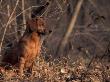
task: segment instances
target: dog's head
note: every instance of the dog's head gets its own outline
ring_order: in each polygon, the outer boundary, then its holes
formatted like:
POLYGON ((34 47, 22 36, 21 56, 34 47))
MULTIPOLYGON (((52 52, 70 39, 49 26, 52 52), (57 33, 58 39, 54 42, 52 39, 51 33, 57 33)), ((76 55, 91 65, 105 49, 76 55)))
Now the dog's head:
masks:
POLYGON ((32 33, 33 32, 38 32, 36 33, 44 35, 47 34, 49 32, 50 32, 46 26, 46 22, 44 18, 42 17, 36 17, 38 18, 31 19, 26 22, 26 32, 32 33))

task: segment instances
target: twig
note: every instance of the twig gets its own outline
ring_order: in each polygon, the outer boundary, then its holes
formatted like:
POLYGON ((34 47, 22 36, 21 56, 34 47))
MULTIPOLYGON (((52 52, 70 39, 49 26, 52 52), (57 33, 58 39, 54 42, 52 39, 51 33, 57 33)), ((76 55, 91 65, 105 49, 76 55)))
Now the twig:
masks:
POLYGON ((101 46, 99 41, 98 43, 95 39, 97 38, 95 36, 87 32, 88 33, 75 33, 75 36, 80 35, 85 35, 85 37, 87 37, 94 43, 96 43, 94 44, 98 46, 97 47, 101 49, 102 52, 104 49, 102 46, 102 44, 101 46))
POLYGON ((2 46, 5 36, 8 26, 10 23, 11 18, 12 18, 15 11, 19 2, 19 0, 17 0, 16 3, 16 4, 14 8, 12 13, 11 14, 5 27, 1 41, 0 46, 0 52, 1 54, 1 50, 2 46))
POLYGON ((57 4, 61 11, 63 11, 63 10, 60 4, 59 4, 58 0, 55 0, 57 4))
POLYGON ((6 16, 8 16, 7 13, 1 12, 0 10, 0 14, 2 14, 6 16))
POLYGON ((2 28, 3 30, 4 24, 2 22, 2 20, 0 20, 1 27, 0 28, 0 32, 1 30, 2 28))
POLYGON ((42 17, 44 14, 47 15, 47 13, 51 5, 51 1, 49 5, 47 8, 44 12, 44 13, 41 14, 42 17))
POLYGON ((1 9, 2 0, 0 2, 0 7, 1 9))
POLYGON ((95 60, 96 54, 94 57, 94 54, 91 60, 90 60, 87 66, 87 68, 89 68, 94 60, 95 60))
MULTIPOLYGON (((75 13, 73 14, 72 19, 70 23, 66 33, 65 34, 64 38, 63 38, 60 46, 57 52, 57 53, 61 52, 62 54, 62 52, 65 47, 65 45, 66 45, 71 34, 76 22, 80 9, 84 0, 79 0, 77 4, 75 9, 75 13)), ((56 53, 56 55, 57 55, 57 54, 56 53)))
MULTIPOLYGON (((24 9, 25 7, 24 3, 25 5, 25 1, 23 0, 22 1, 22 11, 26 10, 24 9)), ((25 12, 23 14, 23 24, 25 24, 26 23, 25 12)), ((26 25, 25 25, 23 29, 26 29, 26 25)), ((23 33, 22 34, 23 36, 23 33)))
POLYGON ((12 22, 19 16, 23 13, 26 12, 26 11, 32 9, 30 8, 35 8, 40 6, 32 6, 28 8, 23 11, 17 15, 15 16, 17 17, 12 18, 9 22, 9 24, 12 22))
MULTIPOLYGON (((87 0, 91 3, 90 4, 94 5, 93 6, 96 10, 96 11, 100 17, 101 11, 100 13, 100 8, 98 8, 96 4, 95 4, 93 0, 87 0)), ((104 21, 102 19, 101 21, 102 25, 104 25, 104 21)))
POLYGON ((101 60, 106 56, 107 56, 109 52, 110 54, 110 49, 109 51, 110 45, 110 41, 109 41, 104 53, 101 58, 101 60))

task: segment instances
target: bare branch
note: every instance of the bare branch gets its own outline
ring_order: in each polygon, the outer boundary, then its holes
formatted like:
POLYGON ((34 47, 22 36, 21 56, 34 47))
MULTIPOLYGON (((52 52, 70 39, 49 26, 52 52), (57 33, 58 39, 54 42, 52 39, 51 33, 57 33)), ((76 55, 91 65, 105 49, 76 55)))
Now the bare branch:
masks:
POLYGON ((11 14, 5 27, 1 41, 0 46, 0 52, 1 54, 1 50, 2 46, 5 36, 9 23, 10 25, 10 20, 11 20, 16 9, 19 2, 19 0, 17 0, 16 3, 15 7, 14 8, 12 13, 11 14))
MULTIPOLYGON (((23 24, 25 24, 26 23, 25 12, 23 14, 23 24)), ((23 8, 25 8, 24 1, 25 0, 22 0, 22 11, 26 10, 23 8)), ((26 25, 24 25, 23 29, 26 29, 26 25)), ((23 36, 23 33, 22 34, 23 36)))
POLYGON ((73 14, 72 19, 67 30, 67 32, 66 32, 64 37, 62 41, 58 52, 57 53, 61 52, 61 54, 63 50, 68 41, 69 38, 75 25, 79 12, 81 7, 84 0, 79 0, 77 4, 75 9, 75 13, 73 14))

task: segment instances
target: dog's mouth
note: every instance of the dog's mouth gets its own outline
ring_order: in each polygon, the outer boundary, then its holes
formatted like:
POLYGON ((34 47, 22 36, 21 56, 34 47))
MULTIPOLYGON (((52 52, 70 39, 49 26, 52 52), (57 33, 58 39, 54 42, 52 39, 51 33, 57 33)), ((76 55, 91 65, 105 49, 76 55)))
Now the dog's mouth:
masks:
POLYGON ((45 35, 47 33, 44 31, 38 31, 36 32, 40 35, 45 35))

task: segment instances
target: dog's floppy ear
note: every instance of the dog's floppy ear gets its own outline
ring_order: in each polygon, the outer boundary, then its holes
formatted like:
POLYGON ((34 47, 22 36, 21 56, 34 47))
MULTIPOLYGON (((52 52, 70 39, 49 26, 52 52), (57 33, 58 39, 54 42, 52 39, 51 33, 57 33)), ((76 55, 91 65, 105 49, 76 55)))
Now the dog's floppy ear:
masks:
POLYGON ((30 22, 29 24, 30 20, 29 20, 27 21, 26 22, 26 32, 31 33, 32 31, 31 27, 30 26, 30 22))

